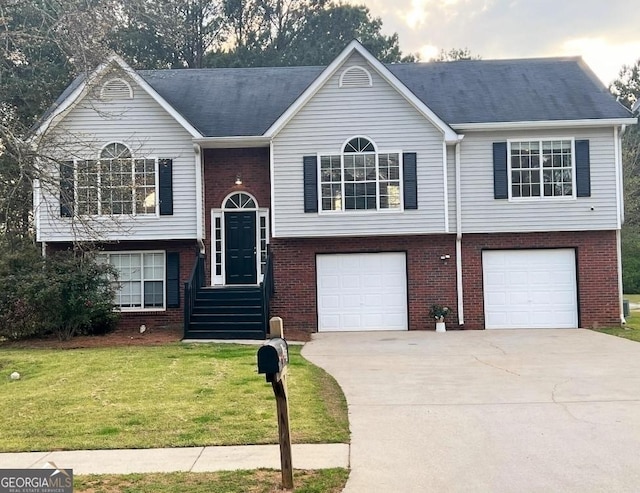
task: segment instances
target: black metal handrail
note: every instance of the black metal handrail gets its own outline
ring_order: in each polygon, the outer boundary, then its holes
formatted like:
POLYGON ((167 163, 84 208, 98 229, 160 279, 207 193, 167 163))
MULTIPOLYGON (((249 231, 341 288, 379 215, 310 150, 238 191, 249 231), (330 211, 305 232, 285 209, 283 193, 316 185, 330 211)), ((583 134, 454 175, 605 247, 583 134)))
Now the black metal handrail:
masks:
POLYGON ((270 313, 270 302, 274 292, 273 267, 273 255, 269 245, 267 245, 267 255, 264 275, 260 286, 262 291, 263 315, 263 325, 265 332, 265 336, 268 331, 269 317, 270 313))
POLYGON ((184 289, 184 330, 186 335, 189 326, 198 290, 204 286, 205 279, 204 260, 205 256, 201 253, 198 253, 189 279, 185 282, 184 289))

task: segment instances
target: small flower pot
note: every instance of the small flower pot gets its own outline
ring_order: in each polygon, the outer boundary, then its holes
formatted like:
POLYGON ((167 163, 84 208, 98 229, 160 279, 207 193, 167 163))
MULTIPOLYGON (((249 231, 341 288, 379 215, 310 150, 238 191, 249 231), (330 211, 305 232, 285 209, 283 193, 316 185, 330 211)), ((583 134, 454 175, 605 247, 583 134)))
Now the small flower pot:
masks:
POLYGON ((444 321, 442 320, 438 320, 440 321, 436 321, 436 332, 446 332, 446 325, 444 321))

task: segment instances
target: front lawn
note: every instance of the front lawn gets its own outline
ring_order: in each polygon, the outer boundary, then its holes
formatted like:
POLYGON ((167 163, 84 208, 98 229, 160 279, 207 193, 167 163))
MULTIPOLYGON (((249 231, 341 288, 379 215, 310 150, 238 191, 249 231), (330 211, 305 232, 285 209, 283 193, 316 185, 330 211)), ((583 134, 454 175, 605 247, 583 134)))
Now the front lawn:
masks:
MULTIPOLYGON (((631 311, 629 317, 626 317, 627 324, 619 327, 605 328, 597 328, 596 331, 640 342, 640 311, 631 311)), ((628 294, 624 296, 627 298, 628 294)))
MULTIPOLYGON (((119 492, 136 493, 152 492, 157 493, 211 493, 270 493, 281 490, 281 472, 272 470, 257 470, 253 471, 239 471, 212 473, 190 473, 107 475, 74 476, 74 492, 79 493, 115 493, 119 492)), ((344 469, 329 469, 313 471, 294 471, 294 484, 296 493, 338 493, 342 491, 348 476, 348 471, 344 469)))
MULTIPOLYGON (((0 423, 0 452, 93 449, 172 447, 278 443, 274 395, 271 386, 256 370, 256 346, 217 344, 172 344, 153 347, 128 347, 64 350, 36 349, 4 349, 0 355, 0 398, 4 412, 0 423), (21 374, 21 380, 10 380, 9 376, 14 370, 21 374)), ((339 387, 333 378, 301 357, 299 346, 290 346, 289 394, 292 440, 296 443, 348 442, 349 437, 346 402, 339 387)))

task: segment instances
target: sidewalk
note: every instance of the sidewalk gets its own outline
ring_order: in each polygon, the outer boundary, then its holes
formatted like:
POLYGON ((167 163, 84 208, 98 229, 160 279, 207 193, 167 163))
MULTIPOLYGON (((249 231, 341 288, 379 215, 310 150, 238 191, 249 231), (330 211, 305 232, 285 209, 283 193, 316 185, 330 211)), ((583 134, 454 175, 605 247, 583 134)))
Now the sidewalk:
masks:
MULTIPOLYGON (((250 445, 248 446, 225 446, 155 449, 134 449, 65 451, 47 452, 0 453, 0 468, 40 468, 48 462, 53 462, 58 468, 71 468, 75 474, 118 474, 187 471, 194 472, 208 472, 264 468, 280 469, 279 445, 250 445)), ((292 461, 295 469, 322 469, 338 467, 349 468, 349 444, 293 444, 292 449, 292 461)))

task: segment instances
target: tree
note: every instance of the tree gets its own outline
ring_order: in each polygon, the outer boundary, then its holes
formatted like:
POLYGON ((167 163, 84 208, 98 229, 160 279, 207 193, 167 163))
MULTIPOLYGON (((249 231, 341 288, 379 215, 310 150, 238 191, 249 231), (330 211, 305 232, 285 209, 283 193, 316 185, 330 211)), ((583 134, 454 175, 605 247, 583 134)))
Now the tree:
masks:
POLYGON ((126 58, 134 68, 142 69, 177 68, 201 68, 206 53, 215 47, 221 46, 224 41, 222 19, 222 2, 207 0, 121 0, 119 9, 121 14, 112 33, 107 38, 109 46, 115 51, 126 58))
POLYGON ((438 55, 429 61, 442 62, 454 61, 463 60, 479 60, 482 58, 478 55, 473 55, 469 49, 467 47, 463 48, 453 48, 446 51, 443 48, 438 55))
MULTIPOLYGON (((622 140, 622 152, 624 183, 625 213, 625 224, 622 230, 623 287, 625 293, 640 293, 640 130, 637 125, 627 127, 622 140)), ((611 84, 610 90, 624 106, 630 109, 640 96, 640 59, 633 65, 624 65, 620 71, 618 79, 611 84)))
POLYGON ((359 39, 370 52, 383 62, 416 61, 415 55, 403 56, 399 48, 398 34, 387 36, 381 33, 382 19, 372 17, 367 7, 317 0, 254 0, 247 2, 239 0, 226 0, 225 5, 226 25, 230 28, 229 41, 233 42, 231 48, 215 51, 207 55, 205 65, 210 66, 268 66, 325 65, 331 62, 352 39, 359 39))

